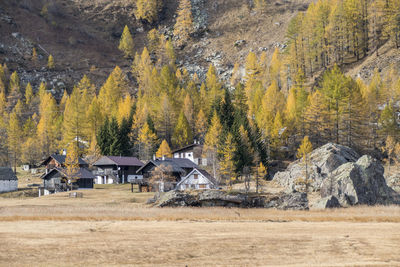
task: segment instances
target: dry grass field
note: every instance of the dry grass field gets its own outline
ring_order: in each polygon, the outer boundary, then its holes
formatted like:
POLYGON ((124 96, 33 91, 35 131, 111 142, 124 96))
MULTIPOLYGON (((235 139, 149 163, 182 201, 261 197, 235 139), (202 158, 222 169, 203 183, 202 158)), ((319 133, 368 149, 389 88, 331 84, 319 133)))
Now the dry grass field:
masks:
POLYGON ((73 266, 80 265, 91 266, 130 265, 151 266, 155 265, 172 266, 192 266, 227 265, 253 266, 257 265, 306 266, 400 266, 400 207, 358 207, 325 211, 287 211, 256 209, 194 208, 157 208, 147 207, 144 203, 151 193, 131 193, 128 186, 104 186, 93 190, 83 191, 85 197, 76 199, 68 198, 65 193, 37 198, 0 198, 0 266, 73 266))

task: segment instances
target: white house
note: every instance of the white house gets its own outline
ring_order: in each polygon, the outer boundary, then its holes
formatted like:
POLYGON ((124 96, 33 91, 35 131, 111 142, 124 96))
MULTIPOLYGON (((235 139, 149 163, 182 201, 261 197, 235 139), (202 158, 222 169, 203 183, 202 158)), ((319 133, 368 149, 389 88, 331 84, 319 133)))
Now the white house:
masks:
POLYGON ((203 157, 203 145, 200 144, 196 142, 195 143, 184 147, 173 151, 173 158, 185 158, 190 160, 194 163, 201 166, 206 166, 207 164, 207 159, 203 157))
POLYGON ((216 189, 218 186, 218 182, 206 171, 202 169, 198 168, 194 168, 187 176, 183 177, 176 187, 177 190, 194 189, 216 189))
POLYGON ((14 173, 11 168, 7 167, 0 167, 0 193, 15 191, 19 190, 18 189, 18 179, 14 173))

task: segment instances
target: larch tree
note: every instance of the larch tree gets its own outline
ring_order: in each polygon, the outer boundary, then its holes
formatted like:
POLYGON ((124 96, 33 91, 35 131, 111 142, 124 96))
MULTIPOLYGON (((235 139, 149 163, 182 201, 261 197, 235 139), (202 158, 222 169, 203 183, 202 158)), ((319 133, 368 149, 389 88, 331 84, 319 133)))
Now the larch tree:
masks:
POLYGON ((95 86, 89 78, 85 75, 84 75, 77 85, 77 86, 81 92, 87 91, 88 96, 93 97, 96 95, 96 88, 95 86))
POLYGON ((232 183, 235 178, 236 178, 235 169, 235 158, 236 146, 234 142, 233 135, 230 133, 228 133, 224 145, 220 148, 219 153, 221 155, 220 168, 220 172, 221 176, 225 179, 225 182, 228 182, 230 188, 232 187, 232 183))
POLYGON ((397 137, 399 132, 399 127, 396 118, 396 114, 394 110, 393 105, 392 103, 387 104, 381 113, 379 121, 380 125, 380 130, 379 130, 384 136, 388 136, 397 137))
POLYGON ((159 108, 158 106, 157 123, 156 122, 158 131, 157 134, 168 142, 171 143, 172 139, 173 121, 174 117, 173 108, 167 94, 164 93, 160 98, 161 102, 159 108))
POLYGON ((208 71, 206 75, 206 85, 208 92, 205 94, 207 94, 207 98, 206 98, 209 108, 218 100, 223 97, 224 92, 221 84, 218 78, 216 69, 214 65, 210 64, 208 71))
POLYGON ((190 35, 193 31, 193 23, 192 10, 191 1, 189 0, 180 0, 179 2, 179 6, 177 12, 177 17, 176 22, 174 28, 174 35, 176 39, 178 46, 185 44, 188 39, 189 39, 190 35))
POLYGON ((134 106, 134 98, 132 98, 129 94, 124 97, 125 98, 120 99, 118 106, 118 110, 117 117, 118 123, 121 125, 122 120, 125 119, 129 120, 131 115, 133 104, 134 106))
POLYGON ((77 181, 79 178, 78 179, 78 174, 80 169, 79 164, 79 157, 78 148, 75 143, 70 143, 70 144, 67 149, 67 152, 65 160, 65 174, 68 181, 67 181, 70 186, 70 189, 72 192, 73 188, 73 183, 77 181))
POLYGON ((7 98, 7 103, 8 111, 11 112, 11 111, 17 103, 19 99, 23 98, 22 97, 20 85, 20 80, 18 75, 16 71, 14 71, 10 77, 10 81, 8 93, 7 98))
POLYGON ((60 130, 62 127, 62 116, 60 116, 58 108, 55 100, 50 93, 44 93, 41 100, 39 107, 40 120, 37 129, 38 136, 42 155, 48 155, 52 152, 56 151, 58 146, 59 139, 61 134, 60 130))
POLYGON ((20 156, 21 150, 21 143, 22 131, 18 117, 16 112, 15 111, 10 114, 8 126, 7 130, 8 142, 8 148, 11 155, 12 163, 13 168, 14 166, 14 171, 16 174, 16 167, 20 156))
POLYGON ((217 178, 218 160, 218 150, 219 152, 221 146, 220 142, 220 138, 222 131, 222 125, 216 112, 215 111, 211 121, 211 124, 205 137, 205 141, 204 148, 203 152, 208 160, 207 162, 210 162, 212 166, 213 173, 213 177, 217 178))
POLYGON ((305 136, 300 146, 297 151, 297 157, 302 159, 304 164, 305 164, 305 178, 306 192, 308 192, 309 177, 308 168, 309 162, 309 158, 308 154, 312 151, 312 145, 310 141, 309 140, 308 136, 305 136))
POLYGON ((260 161, 258 166, 256 166, 255 178, 256 188, 256 194, 258 194, 262 185, 266 175, 267 175, 267 169, 262 162, 261 163, 260 161))
POLYGON ((167 141, 164 139, 161 144, 159 148, 156 153, 156 157, 160 158, 165 156, 166 157, 172 157, 172 153, 167 141))
POLYGON ((109 76, 104 84, 101 88, 99 92, 98 99, 100 103, 103 108, 103 115, 109 115, 116 116, 118 111, 118 104, 120 99, 129 92, 129 87, 128 82, 126 76, 120 68, 117 65, 109 76))
POLYGON ((32 50, 32 55, 31 59, 34 66, 36 67, 38 63, 38 57, 36 48, 34 47, 32 50))
POLYGON ((63 127, 63 144, 67 145, 73 141, 78 149, 78 153, 80 156, 83 152, 81 144, 87 140, 87 136, 84 135, 87 131, 87 121, 85 115, 86 107, 82 103, 81 93, 79 89, 75 86, 65 106, 64 114, 63 127))
POLYGON ((50 54, 48 57, 48 61, 47 66, 49 70, 53 70, 55 67, 54 59, 52 55, 50 54))
POLYGON ((195 132, 195 128, 194 111, 194 104, 189 94, 188 92, 184 100, 184 109, 183 107, 185 117, 186 117, 191 129, 193 133, 195 132))
POLYGON ((198 139, 200 143, 204 142, 206 133, 207 131, 207 120, 205 115, 202 109, 200 109, 196 119, 196 139, 198 139))
POLYGON ((175 146, 175 147, 179 147, 187 145, 193 143, 193 135, 192 130, 185 115, 183 109, 180 113, 173 135, 172 139, 175 146))
POLYGON ((30 83, 28 81, 28 83, 25 90, 25 105, 29 108, 31 106, 34 96, 32 87, 30 83))
POLYGON ((395 139, 391 136, 387 136, 386 141, 385 139, 385 144, 382 148, 382 152, 386 153, 387 156, 388 172, 390 176, 390 168, 392 159, 395 157, 396 147, 396 143, 395 139))
POLYGON ((133 58, 134 56, 134 44, 132 36, 129 29, 127 25, 125 25, 120 41, 119 46, 118 48, 123 52, 125 57, 128 58, 133 58))
POLYGON ((160 49, 161 37, 160 33, 155 28, 151 30, 150 30, 147 35, 147 47, 149 51, 149 53, 156 54, 159 49, 160 49))
POLYGON ((154 145, 157 139, 157 137, 153 131, 150 128, 147 122, 146 122, 142 128, 140 129, 138 137, 139 145, 139 155, 140 159, 144 160, 148 160, 151 158, 153 151, 154 145))
POLYGON ((136 18, 141 20, 146 21, 151 24, 158 20, 158 11, 161 6, 162 1, 160 0, 136 0, 136 10, 135 14, 136 18))
POLYGON ((331 126, 334 130, 335 142, 339 144, 340 142, 340 122, 342 118, 343 112, 343 105, 347 103, 345 100, 348 98, 350 91, 350 79, 343 74, 336 64, 333 69, 325 73, 323 78, 321 91, 326 99, 328 107, 331 112, 330 117, 330 121, 332 122, 332 126, 331 126))

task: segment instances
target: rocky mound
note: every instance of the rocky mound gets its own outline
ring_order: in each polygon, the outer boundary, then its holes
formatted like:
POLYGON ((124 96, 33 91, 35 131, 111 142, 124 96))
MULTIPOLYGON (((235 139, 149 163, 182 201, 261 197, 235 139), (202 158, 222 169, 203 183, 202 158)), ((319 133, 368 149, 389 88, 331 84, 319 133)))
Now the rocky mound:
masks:
POLYGON ((365 155, 356 162, 351 162, 343 164, 331 173, 328 178, 323 181, 321 188, 321 195, 323 198, 333 196, 337 198, 341 206, 346 206, 360 204, 370 205, 381 204, 391 204, 395 203, 399 204, 399 200, 397 194, 386 183, 384 176, 384 169, 380 162, 370 156, 365 155))
POLYGON ((308 201, 305 193, 295 192, 286 194, 284 193, 279 194, 258 196, 254 195, 249 195, 240 193, 234 194, 218 190, 203 190, 201 191, 171 191, 164 194, 155 200, 154 205, 157 207, 177 207, 181 206, 204 207, 214 207, 218 206, 223 207, 259 208, 270 208, 300 210, 308 210, 308 201))
MULTIPOLYGON (((333 171, 343 164, 350 162, 355 162, 360 157, 355 151, 348 147, 331 143, 327 143, 327 144, 315 150, 309 154, 309 164, 308 166, 309 178, 311 182, 310 188, 314 190, 319 190, 324 179, 333 171)), ((300 159, 290 164, 285 172, 279 172, 275 174, 274 179, 277 182, 290 190, 300 190, 298 183, 299 180, 304 179, 305 175, 305 165, 302 159, 300 159)))

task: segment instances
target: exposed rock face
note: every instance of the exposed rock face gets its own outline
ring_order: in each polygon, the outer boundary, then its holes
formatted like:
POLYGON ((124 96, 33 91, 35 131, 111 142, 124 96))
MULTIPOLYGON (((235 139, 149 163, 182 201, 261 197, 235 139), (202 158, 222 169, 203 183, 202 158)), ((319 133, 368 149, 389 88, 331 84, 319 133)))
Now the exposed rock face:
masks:
POLYGON ((397 173, 388 177, 385 177, 386 179, 387 184, 397 192, 400 193, 400 173, 397 173))
POLYGON ((337 198, 336 197, 331 195, 332 196, 325 197, 316 202, 312 207, 314 209, 320 209, 335 208, 340 207, 340 204, 337 198))
POLYGON ((321 196, 326 197, 333 195, 340 201, 341 206, 345 206, 359 204, 373 205, 376 204, 388 204, 397 203, 398 200, 395 192, 390 188, 387 185, 383 175, 384 169, 378 161, 370 156, 365 155, 356 162, 351 162, 344 164, 332 172, 330 176, 323 181, 321 188, 321 196))
POLYGON ((305 193, 295 192, 287 194, 281 194, 262 196, 249 196, 245 194, 230 194, 226 192, 217 190, 205 190, 201 191, 171 191, 166 193, 154 202, 157 207, 162 207, 171 206, 169 207, 186 206, 212 207, 216 206, 227 207, 258 208, 268 208, 287 209, 304 210, 308 209, 308 201, 305 193))
MULTIPOLYGON (((353 162, 357 161, 359 155, 352 149, 344 146, 331 143, 329 143, 315 150, 309 154, 309 166, 308 164, 309 179, 312 181, 310 187, 311 189, 318 190, 321 185, 323 180, 333 171, 344 163, 353 162)), ((300 159, 290 164, 286 171, 276 173, 273 179, 290 190, 298 190, 299 188, 297 184, 296 184, 299 179, 305 179, 305 164, 302 159, 300 159)))

